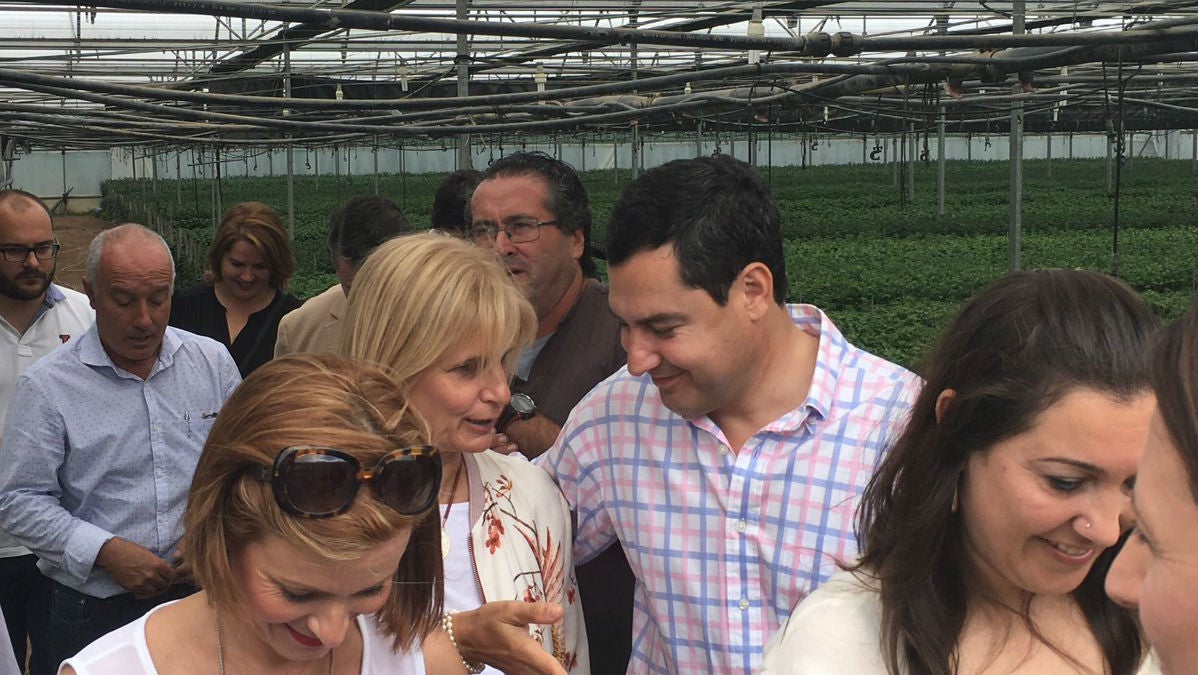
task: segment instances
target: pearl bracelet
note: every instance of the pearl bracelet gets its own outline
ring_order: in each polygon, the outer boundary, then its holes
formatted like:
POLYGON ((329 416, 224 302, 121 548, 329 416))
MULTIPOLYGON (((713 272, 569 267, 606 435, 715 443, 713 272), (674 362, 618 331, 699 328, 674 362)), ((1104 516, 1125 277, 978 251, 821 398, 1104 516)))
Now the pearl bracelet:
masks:
POLYGON ((457 611, 448 611, 442 617, 442 626, 458 654, 461 661, 467 672, 471 675, 477 675, 483 671, 486 667, 486 663, 474 663, 468 662, 462 654, 455 637, 454 628, 454 615, 457 611))

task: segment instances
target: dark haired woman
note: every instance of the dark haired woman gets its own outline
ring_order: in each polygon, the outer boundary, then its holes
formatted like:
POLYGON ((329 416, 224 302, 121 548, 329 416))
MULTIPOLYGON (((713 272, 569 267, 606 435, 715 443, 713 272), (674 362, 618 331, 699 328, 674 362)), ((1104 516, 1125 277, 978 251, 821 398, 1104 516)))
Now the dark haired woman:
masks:
POLYGON ((908 674, 1084 673, 1122 675, 1153 670, 1132 614, 1103 596, 1103 579, 1118 543, 1131 525, 1130 492, 1154 405, 1145 365, 1157 319, 1131 289, 1113 278, 1085 271, 1042 270, 1014 273, 988 286, 970 301, 943 334, 924 371, 926 384, 914 407, 910 424, 886 457, 863 496, 856 526, 864 551, 857 564, 836 575, 801 603, 767 650, 764 672, 793 674, 838 672, 908 674))
POLYGON ((1137 609, 1148 640, 1159 657, 1162 672, 1168 675, 1198 674, 1198 304, 1194 304, 1184 318, 1167 328, 1156 349, 1152 372, 1152 382, 1158 404, 1134 489, 1135 531, 1114 562, 1106 582, 1107 592, 1120 604, 1137 609))
POLYGON ((287 233, 277 212, 268 205, 257 202, 241 202, 229 208, 217 229, 208 252, 208 269, 203 283, 179 292, 173 297, 169 325, 218 340, 228 348, 243 378, 273 357, 279 322, 284 315, 300 306, 301 301, 285 290, 287 282, 294 273, 296 266, 287 233))

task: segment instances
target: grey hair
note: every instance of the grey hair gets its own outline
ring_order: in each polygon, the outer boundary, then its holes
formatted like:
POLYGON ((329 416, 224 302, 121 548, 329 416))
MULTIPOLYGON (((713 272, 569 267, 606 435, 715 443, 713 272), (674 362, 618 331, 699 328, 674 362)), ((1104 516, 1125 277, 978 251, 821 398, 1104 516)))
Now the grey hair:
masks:
POLYGON ((170 261, 171 279, 171 291, 173 292, 176 273, 173 255, 165 240, 157 233, 142 225, 134 223, 125 223, 112 228, 101 231, 92 241, 89 246, 86 264, 86 272, 89 283, 95 284, 99 277, 100 260, 104 250, 108 245, 124 241, 135 235, 140 235, 145 238, 160 244, 166 252, 170 261))

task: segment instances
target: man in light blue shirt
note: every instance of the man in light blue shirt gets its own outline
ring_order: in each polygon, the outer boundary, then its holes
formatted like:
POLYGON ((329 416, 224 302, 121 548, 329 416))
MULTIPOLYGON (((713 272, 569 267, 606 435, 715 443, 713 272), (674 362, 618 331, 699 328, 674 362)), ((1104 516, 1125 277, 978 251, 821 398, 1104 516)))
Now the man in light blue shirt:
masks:
POLYGON ((39 556, 39 569, 53 581, 49 634, 52 663, 56 664, 104 634, 137 618, 158 603, 190 591, 189 578, 175 556, 187 492, 203 443, 222 403, 240 382, 236 366, 222 344, 167 326, 175 268, 168 248, 159 236, 139 225, 123 225, 100 234, 90 246, 84 287, 96 313, 96 323, 87 333, 29 367, 18 381, 9 408, 0 449, 0 527, 39 556))

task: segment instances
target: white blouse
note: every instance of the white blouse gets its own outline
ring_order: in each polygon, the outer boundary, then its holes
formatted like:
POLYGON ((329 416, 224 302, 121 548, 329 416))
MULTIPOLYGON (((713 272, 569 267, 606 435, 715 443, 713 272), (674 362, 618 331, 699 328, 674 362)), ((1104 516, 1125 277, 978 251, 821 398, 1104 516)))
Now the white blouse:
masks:
MULTIPOLYGON (((93 642, 75 656, 65 661, 59 669, 60 675, 63 667, 69 665, 80 675, 158 675, 148 648, 145 632, 146 623, 150 615, 171 603, 163 603, 135 621, 109 633, 93 642)), ((422 650, 418 647, 409 652, 397 653, 392 650, 392 640, 380 633, 376 622, 360 615, 355 618, 363 638, 363 651, 360 675, 426 675, 422 650)))

